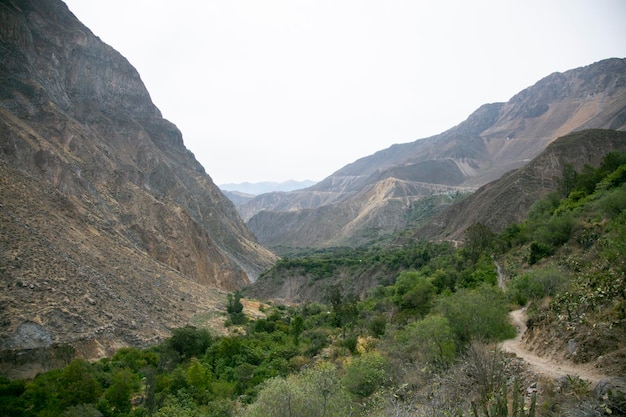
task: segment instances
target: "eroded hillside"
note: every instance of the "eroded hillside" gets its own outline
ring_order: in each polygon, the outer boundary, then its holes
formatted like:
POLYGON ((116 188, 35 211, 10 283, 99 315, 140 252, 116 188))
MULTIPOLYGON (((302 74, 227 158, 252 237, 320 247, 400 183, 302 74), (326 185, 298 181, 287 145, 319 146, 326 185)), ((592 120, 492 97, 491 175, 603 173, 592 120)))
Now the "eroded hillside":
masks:
POLYGON ((439 135, 409 143, 395 145, 353 162, 312 187, 292 193, 272 193, 259 196, 238 207, 251 229, 266 246, 325 247, 336 245, 358 245, 373 237, 381 237, 407 227, 407 215, 412 204, 426 196, 472 191, 527 163, 542 152, 552 141, 571 132, 593 128, 623 130, 626 126, 626 59, 608 59, 588 66, 550 75, 503 103, 486 104, 474 112, 467 120, 439 135), (320 222, 321 217, 341 220, 320 222))

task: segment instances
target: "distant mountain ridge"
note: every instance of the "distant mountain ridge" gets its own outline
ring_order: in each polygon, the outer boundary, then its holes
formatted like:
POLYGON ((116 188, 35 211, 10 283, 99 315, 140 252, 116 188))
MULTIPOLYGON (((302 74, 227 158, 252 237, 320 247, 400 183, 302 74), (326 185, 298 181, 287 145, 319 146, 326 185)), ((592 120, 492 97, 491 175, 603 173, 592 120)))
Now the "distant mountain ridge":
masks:
POLYGON ((622 130, 626 128, 626 59, 612 58, 588 66, 550 75, 512 97, 507 103, 484 104, 460 124, 438 135, 408 143, 395 145, 353 162, 311 187, 293 192, 263 194, 237 207, 249 227, 265 246, 318 247, 361 244, 370 238, 382 237, 407 226, 407 213, 415 202, 429 195, 470 192, 525 164, 540 153, 555 139, 575 131, 593 128, 622 130))
POLYGON ((248 194, 255 196, 261 194, 271 192, 283 192, 292 191, 309 187, 315 184, 317 182, 310 180, 299 181, 293 180, 287 180, 289 181, 277 182, 266 181, 253 183, 249 182, 219 184, 218 187, 223 191, 233 191, 241 193, 248 194))

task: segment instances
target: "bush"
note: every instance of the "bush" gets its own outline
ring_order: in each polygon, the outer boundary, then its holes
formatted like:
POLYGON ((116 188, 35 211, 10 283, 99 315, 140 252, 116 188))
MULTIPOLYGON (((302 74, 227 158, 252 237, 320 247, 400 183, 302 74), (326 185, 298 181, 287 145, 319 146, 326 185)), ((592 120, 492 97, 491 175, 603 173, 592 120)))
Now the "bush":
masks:
POLYGON ((546 244, 534 241, 529 245, 529 253, 527 258, 527 262, 531 265, 536 263, 543 258, 549 256, 553 253, 553 248, 546 244))
POLYGON ((398 344, 402 352, 400 356, 408 360, 420 362, 423 364, 433 365, 438 368, 446 368, 456 356, 456 350, 455 337, 450 327, 449 321, 445 317, 438 315, 428 315, 424 319, 411 323, 398 332, 397 339, 398 344))
POLYGON ((100 395, 101 388, 95 377, 90 364, 85 359, 74 359, 70 364, 63 369, 62 377, 59 382, 59 394, 61 398, 62 405, 66 407, 75 405, 95 403, 100 395))
POLYGON ((131 409, 131 394, 139 388, 139 378, 128 369, 124 369, 116 372, 113 376, 111 384, 105 392, 105 398, 112 410, 114 415, 118 415, 128 413, 131 409))
POLYGON ((626 188, 618 188, 605 193, 597 200, 595 204, 601 213, 610 218, 611 218, 619 214, 626 209, 626 188))
POLYGON ((388 363, 387 359, 377 352, 367 352, 359 356, 353 358, 346 368, 346 373, 344 379, 344 383, 348 391, 353 394, 362 397, 367 397, 383 386, 387 378, 387 373, 388 363))
POLYGON ((208 330, 204 329, 198 329, 192 326, 186 326, 186 327, 172 330, 172 336, 169 340, 169 346, 181 355, 181 357, 186 358, 197 357, 205 353, 205 351, 212 345, 212 338, 208 330))
POLYGON ((247 417, 280 417, 284 416, 319 417, 336 417, 348 415, 348 407, 349 401, 341 387, 337 371, 333 365, 326 363, 322 363, 299 375, 293 375, 287 378, 278 377, 267 381, 263 386, 255 402, 242 414, 247 417))
POLYGON ((514 303, 520 306, 524 306, 531 300, 539 299, 544 296, 544 290, 540 283, 529 274, 525 274, 512 279, 507 286, 507 294, 509 299, 514 303))
POLYGON ((419 316, 423 316, 429 312, 436 289, 427 279, 419 273, 414 271, 405 271, 400 274, 396 280, 394 302, 401 308, 409 311, 419 316))
POLYGON ((81 404, 79 405, 73 406, 66 409, 60 417, 101 417, 104 415, 92 405, 88 404, 81 404))
POLYGON ((242 296, 240 291, 237 291, 233 294, 228 294, 227 299, 227 312, 229 315, 229 320, 227 321, 227 325, 238 325, 245 324, 247 320, 245 315, 243 312, 243 305, 241 301, 242 296))
POLYGON ((377 315, 371 319, 368 325, 368 328, 373 337, 377 337, 377 338, 382 336, 386 333, 387 319, 382 315, 377 315))
POLYGON ((496 287, 485 284, 475 289, 460 289, 455 293, 439 299, 434 311, 447 318, 459 344, 463 345, 472 340, 491 341, 499 341, 515 336, 515 330, 509 322, 505 298, 501 290, 496 287))
POLYGON ((305 331, 301 334, 300 343, 305 343, 305 354, 308 356, 313 356, 317 355, 320 351, 328 345, 328 331, 324 329, 318 328, 320 329, 313 329, 305 331))

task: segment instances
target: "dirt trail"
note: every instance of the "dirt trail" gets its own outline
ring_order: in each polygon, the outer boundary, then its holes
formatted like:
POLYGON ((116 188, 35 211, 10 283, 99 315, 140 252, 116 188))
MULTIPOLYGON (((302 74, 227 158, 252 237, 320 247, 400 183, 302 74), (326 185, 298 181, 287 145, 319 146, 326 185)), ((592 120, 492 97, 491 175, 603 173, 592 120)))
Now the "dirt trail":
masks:
POLYGON ((584 364, 576 364, 569 362, 562 362, 549 358, 539 357, 534 353, 525 349, 521 342, 523 336, 526 331, 526 316, 525 309, 520 309, 511 312, 510 317, 513 324, 517 329, 518 332, 516 337, 502 342, 501 347, 504 351, 515 354, 527 362, 531 370, 552 378, 557 378, 569 375, 578 377, 595 384, 607 376, 599 374, 592 366, 584 364))

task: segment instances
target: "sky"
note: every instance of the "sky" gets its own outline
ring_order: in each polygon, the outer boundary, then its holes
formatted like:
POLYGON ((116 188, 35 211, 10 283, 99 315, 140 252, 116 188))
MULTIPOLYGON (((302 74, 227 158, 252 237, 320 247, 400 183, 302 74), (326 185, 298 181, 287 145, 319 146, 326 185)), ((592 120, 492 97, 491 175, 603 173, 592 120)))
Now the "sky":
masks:
POLYGON ((64 0, 72 12, 101 39, 121 53, 137 69, 154 102, 164 116, 182 131, 184 142, 216 184, 310 179, 318 182, 349 163, 398 143, 405 143, 435 135, 460 123, 482 104, 505 101, 549 74, 584 66, 611 57, 626 58, 626 0, 177 0, 64 0))

